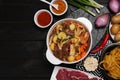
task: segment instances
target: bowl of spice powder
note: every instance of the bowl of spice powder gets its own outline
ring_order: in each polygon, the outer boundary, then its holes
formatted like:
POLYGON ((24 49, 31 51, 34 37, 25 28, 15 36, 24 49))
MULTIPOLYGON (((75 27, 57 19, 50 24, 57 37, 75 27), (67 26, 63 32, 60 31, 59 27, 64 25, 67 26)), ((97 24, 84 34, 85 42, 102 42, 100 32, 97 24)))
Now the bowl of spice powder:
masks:
POLYGON ((52 0, 51 3, 59 5, 58 6, 58 10, 51 6, 50 7, 51 12, 55 15, 59 16, 65 14, 68 8, 68 5, 66 1, 64 0, 52 0))

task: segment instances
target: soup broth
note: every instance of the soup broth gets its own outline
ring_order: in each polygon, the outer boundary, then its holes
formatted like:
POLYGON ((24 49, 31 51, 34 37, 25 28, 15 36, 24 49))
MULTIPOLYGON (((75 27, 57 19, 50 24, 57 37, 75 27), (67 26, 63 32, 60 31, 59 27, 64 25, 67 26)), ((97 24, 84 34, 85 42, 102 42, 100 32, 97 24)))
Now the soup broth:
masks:
POLYGON ((89 48, 90 44, 90 36, 89 32, 83 24, 78 21, 74 20, 64 20, 64 21, 57 23, 52 30, 50 34, 49 41, 49 46, 51 50, 54 55, 55 56, 61 60, 63 61, 70 62, 76 61, 79 60, 85 56, 89 48))

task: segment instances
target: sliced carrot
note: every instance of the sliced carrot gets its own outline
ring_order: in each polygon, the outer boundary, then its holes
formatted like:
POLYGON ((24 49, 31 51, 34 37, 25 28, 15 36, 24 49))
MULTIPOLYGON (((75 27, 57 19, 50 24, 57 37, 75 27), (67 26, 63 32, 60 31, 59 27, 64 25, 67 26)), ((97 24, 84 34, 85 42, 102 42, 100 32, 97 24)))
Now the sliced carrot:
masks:
POLYGON ((80 52, 84 52, 88 45, 86 42, 85 45, 84 43, 81 47, 80 45, 80 52))
POLYGON ((74 58, 77 60, 81 59, 81 55, 79 55, 74 58))
POLYGON ((86 52, 83 52, 74 58, 77 60, 78 60, 85 56, 86 54, 86 52))
POLYGON ((82 52, 81 57, 84 57, 86 54, 86 52, 82 52))
POLYGON ((87 47, 88 45, 88 43, 85 43, 84 46, 87 47))
POLYGON ((81 46, 80 48, 80 52, 84 52, 84 48, 81 46))
POLYGON ((76 60, 78 60, 85 56, 86 54, 86 50, 85 52, 86 47, 87 49, 88 43, 84 43, 86 44, 81 45, 79 49, 79 54, 80 55, 76 56, 76 60))

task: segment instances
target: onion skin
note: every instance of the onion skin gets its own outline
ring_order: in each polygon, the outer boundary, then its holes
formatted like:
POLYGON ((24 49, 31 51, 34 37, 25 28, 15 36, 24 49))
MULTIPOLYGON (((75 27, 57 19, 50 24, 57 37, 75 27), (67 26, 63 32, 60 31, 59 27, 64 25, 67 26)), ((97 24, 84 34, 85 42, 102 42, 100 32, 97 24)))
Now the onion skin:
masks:
POLYGON ((110 20, 110 16, 109 13, 105 13, 97 17, 95 23, 97 28, 98 27, 104 27, 108 24, 110 20))
POLYGON ((119 12, 120 8, 120 2, 117 0, 110 0, 109 3, 109 9, 114 13, 115 13, 119 12))

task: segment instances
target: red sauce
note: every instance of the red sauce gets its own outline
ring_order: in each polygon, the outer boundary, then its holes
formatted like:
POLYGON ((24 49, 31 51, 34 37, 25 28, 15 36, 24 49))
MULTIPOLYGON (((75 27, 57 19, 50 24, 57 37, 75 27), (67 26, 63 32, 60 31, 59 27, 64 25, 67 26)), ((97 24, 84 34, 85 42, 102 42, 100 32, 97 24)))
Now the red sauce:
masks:
POLYGON ((51 17, 49 13, 44 11, 45 12, 41 12, 39 15, 38 13, 38 19, 37 17, 38 24, 40 24, 42 26, 47 26, 51 21, 51 17))

